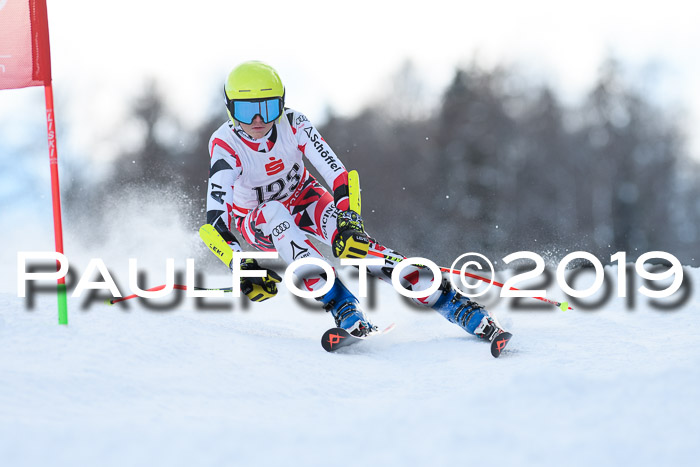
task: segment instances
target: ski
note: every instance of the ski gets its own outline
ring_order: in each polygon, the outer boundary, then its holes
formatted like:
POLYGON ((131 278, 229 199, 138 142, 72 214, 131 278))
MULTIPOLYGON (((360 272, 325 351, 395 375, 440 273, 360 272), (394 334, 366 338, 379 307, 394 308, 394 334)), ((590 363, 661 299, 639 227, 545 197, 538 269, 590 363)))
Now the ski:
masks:
POLYGON ((333 352, 341 348, 349 346, 372 337, 390 332, 394 328, 395 324, 393 322, 392 324, 383 329, 370 332, 367 336, 359 337, 353 335, 344 329, 336 327, 328 330, 322 336, 321 342, 323 349, 329 352, 333 352))
POLYGON ((504 331, 500 333, 495 337, 491 343, 491 353, 493 357, 498 358, 503 350, 504 350, 509 341, 512 337, 512 334, 504 331))

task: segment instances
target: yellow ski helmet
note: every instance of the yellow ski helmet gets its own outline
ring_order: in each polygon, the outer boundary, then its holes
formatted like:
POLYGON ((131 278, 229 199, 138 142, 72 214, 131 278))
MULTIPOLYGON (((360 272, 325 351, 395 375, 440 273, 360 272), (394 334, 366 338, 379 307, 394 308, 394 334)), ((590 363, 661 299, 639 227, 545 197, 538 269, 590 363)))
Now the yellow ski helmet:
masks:
POLYGON ((266 124, 280 117, 284 110, 285 89, 278 74, 271 66, 259 61, 248 61, 237 66, 229 73, 225 85, 225 99, 229 117, 234 123, 239 122, 250 124, 256 115, 260 115, 266 124))

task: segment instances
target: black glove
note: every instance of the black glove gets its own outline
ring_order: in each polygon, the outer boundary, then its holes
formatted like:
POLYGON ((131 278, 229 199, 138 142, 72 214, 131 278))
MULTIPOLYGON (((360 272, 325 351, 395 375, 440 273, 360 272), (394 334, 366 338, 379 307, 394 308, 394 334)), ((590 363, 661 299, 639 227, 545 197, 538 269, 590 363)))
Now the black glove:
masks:
POLYGON ((334 256, 340 258, 363 258, 368 254, 369 246, 369 239, 365 232, 362 220, 359 214, 352 210, 337 212, 337 233, 332 241, 332 247, 334 256))
POLYGON ((265 277, 241 277, 240 282, 240 290, 252 301, 258 302, 266 300, 273 297, 277 294, 277 288, 276 283, 281 282, 281 277, 273 270, 261 268, 255 260, 251 258, 241 260, 240 270, 263 270, 267 273, 265 277))

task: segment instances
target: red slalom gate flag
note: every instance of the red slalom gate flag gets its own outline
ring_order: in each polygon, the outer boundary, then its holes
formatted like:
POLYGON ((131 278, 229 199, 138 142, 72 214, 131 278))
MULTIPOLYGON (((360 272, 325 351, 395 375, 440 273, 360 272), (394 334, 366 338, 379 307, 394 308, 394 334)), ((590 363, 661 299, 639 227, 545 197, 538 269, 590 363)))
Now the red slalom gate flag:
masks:
POLYGON ((0 0, 0 89, 9 89, 33 86, 44 86, 51 84, 50 54, 46 0, 0 0))
MULTIPOLYGON (((10 89, 34 86, 44 86, 45 92, 47 128, 52 195, 56 251, 63 254, 63 242, 58 171, 56 135, 53 105, 53 95, 51 81, 51 65, 46 0, 0 0, 0 89, 10 89)), ((67 310, 65 277, 57 280, 58 312, 59 324, 67 325, 67 310)))

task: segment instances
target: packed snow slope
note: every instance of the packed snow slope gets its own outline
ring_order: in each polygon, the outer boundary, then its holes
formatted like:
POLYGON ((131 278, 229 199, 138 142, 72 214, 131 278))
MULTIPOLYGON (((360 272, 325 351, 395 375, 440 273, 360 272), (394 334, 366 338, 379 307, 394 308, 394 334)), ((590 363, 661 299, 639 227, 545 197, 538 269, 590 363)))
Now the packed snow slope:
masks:
MULTIPOLYGON (((369 317, 380 325, 397 322, 395 331, 332 355, 321 350, 320 336, 333 322, 325 312, 306 309, 284 288, 273 301, 245 306, 237 299, 207 299, 208 303, 228 304, 223 311, 200 310, 193 299, 183 299, 180 305, 156 312, 133 299, 127 308, 94 304, 81 311, 82 299, 69 299, 70 325, 57 326, 54 296, 38 295, 33 312, 28 310, 26 301, 9 292, 0 294, 0 464, 7 466, 34 465, 315 465, 367 463, 371 465, 432 465, 497 463, 519 465, 693 465, 698 454, 700 353, 697 292, 676 311, 658 311, 639 300, 631 311, 618 298, 594 311, 513 311, 504 299, 490 307, 515 336, 500 359, 491 358, 487 344, 467 335, 435 313, 417 311, 381 282, 369 317)), ((698 285, 700 270, 691 270, 693 284, 698 285)), ((226 282, 224 277, 207 280, 226 282)))
MULTIPOLYGON (((483 301, 515 336, 500 359, 492 358, 486 345, 431 311, 418 311, 386 284, 374 283, 373 299, 362 299, 371 320, 381 326, 396 322, 395 331, 332 355, 321 350, 320 337, 333 321, 314 301, 309 309, 282 286, 278 297, 258 305, 232 298, 204 300, 205 306, 179 292, 158 301, 162 309, 153 309, 147 300, 133 299, 118 307, 87 300, 89 294, 69 299, 69 326, 58 326, 55 296, 47 292, 34 295, 34 304, 17 296, 16 251, 52 250, 51 237, 35 230, 12 240, 17 247, 0 253, 0 466, 148 465, 188 466, 257 465, 283 466, 372 465, 695 465, 699 454, 700 410, 698 398, 700 383, 700 270, 685 269, 691 292, 682 306, 660 311, 638 293, 631 308, 626 299, 616 298, 615 268, 606 268, 614 293, 591 310, 514 310, 510 299, 485 296, 483 301)), ((164 220, 155 218, 153 232, 143 228, 114 229, 114 236, 91 250, 67 236, 66 252, 79 273, 84 272, 88 257, 102 257, 125 296, 128 291, 127 258, 136 256, 151 285, 163 283, 165 252, 180 252, 175 269, 184 269, 184 259, 195 252, 207 286, 227 286, 222 264, 202 262, 207 249, 192 237, 161 235, 164 220)), ((359 284, 349 270, 340 270, 349 287, 356 292, 359 284)), ((561 291, 552 286, 547 297, 563 298, 561 291)))

